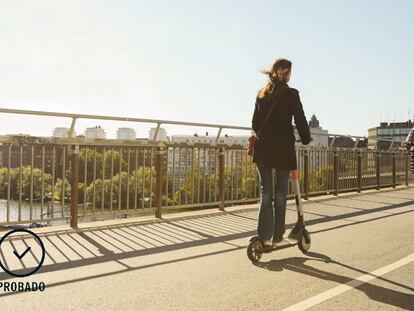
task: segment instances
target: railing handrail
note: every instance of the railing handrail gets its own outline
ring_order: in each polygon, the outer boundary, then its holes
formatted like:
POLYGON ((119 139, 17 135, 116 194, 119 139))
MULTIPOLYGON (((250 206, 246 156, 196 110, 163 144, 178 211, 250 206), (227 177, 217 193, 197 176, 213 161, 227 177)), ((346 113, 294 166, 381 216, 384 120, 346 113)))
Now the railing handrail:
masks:
MULTIPOLYGON (((151 123, 156 124, 158 129, 161 124, 192 126, 215 128, 219 129, 219 135, 222 129, 247 130, 251 130, 250 127, 237 126, 231 125, 219 124, 203 123, 197 122, 177 121, 156 119, 152 119, 129 117, 122 117, 101 115, 83 114, 63 113, 42 111, 28 110, 16 109, 0 108, 0 113, 20 114, 27 115, 47 116, 52 117, 60 117, 71 118, 72 120, 81 119, 111 120, 112 121, 136 122, 139 123, 151 123)), ((71 130, 73 132, 74 123, 72 121, 71 130)), ((156 134, 153 140, 156 140, 156 134)))
MULTIPOLYGON (((101 115, 67 113, 45 111, 29 110, 18 109, 0 108, 0 113, 4 113, 41 116, 58 117, 71 118, 72 120, 69 133, 69 137, 72 137, 73 130, 77 119, 85 119, 104 120, 143 123, 151 123, 157 125, 153 141, 157 140, 159 129, 161 124, 206 127, 219 129, 216 138, 216 144, 218 141, 223 129, 244 130, 252 131, 252 127, 230 125, 226 124, 218 124, 194 122, 153 119, 129 117, 124 117, 101 115)), ((359 140, 369 139, 369 137, 363 136, 341 134, 329 133, 318 133, 318 136, 324 136, 333 137, 331 144, 331 146, 337 137, 348 137, 356 140, 355 146, 359 140)), ((370 140, 381 141, 397 142, 396 140, 390 139, 373 138, 370 140)))
POLYGON ((16 109, 0 108, 0 113, 20 114, 33 115, 44 116, 61 117, 81 119, 95 119, 102 120, 123 121, 130 122, 164 124, 194 126, 206 127, 223 128, 245 130, 251 130, 251 127, 236 126, 232 125, 216 124, 194 122, 180 121, 165 120, 159 119, 152 119, 129 117, 123 117, 102 115, 82 114, 67 113, 51 112, 44 111, 26 110, 16 109))

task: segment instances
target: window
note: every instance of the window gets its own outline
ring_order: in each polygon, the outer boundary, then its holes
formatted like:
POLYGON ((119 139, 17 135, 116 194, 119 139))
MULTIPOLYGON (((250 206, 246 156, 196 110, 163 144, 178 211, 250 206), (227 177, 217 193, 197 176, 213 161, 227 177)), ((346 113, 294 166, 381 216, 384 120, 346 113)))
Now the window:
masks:
POLYGON ((388 135, 390 131, 389 130, 388 128, 381 128, 383 129, 378 129, 378 134, 381 135, 388 135))

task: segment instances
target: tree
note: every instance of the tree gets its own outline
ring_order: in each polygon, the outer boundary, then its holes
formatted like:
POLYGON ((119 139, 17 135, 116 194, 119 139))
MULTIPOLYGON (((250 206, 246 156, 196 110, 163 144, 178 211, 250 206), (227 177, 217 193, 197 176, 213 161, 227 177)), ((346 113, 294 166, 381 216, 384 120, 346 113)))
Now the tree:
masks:
POLYGON ((95 203, 95 210, 101 209, 103 204, 104 210, 110 210, 111 206, 111 196, 112 198, 112 209, 116 210, 120 208, 122 210, 126 209, 128 204, 129 209, 135 209, 135 201, 139 209, 144 203, 144 207, 149 207, 149 199, 153 200, 155 191, 155 178, 152 178, 152 183, 151 187, 149 186, 150 180, 150 175, 155 176, 155 172, 153 168, 146 167, 145 170, 143 167, 139 167, 129 175, 124 171, 115 175, 111 178, 102 180, 100 177, 86 187, 87 201, 92 204, 95 203))
MULTIPOLYGON (((30 166, 26 166, 21 168, 22 177, 21 188, 22 188, 21 193, 23 200, 29 200, 31 191, 31 177, 32 171, 30 166)), ((10 191, 11 199, 15 200, 19 199, 20 179, 20 168, 10 168, 10 191)), ((42 189, 42 171, 37 168, 33 168, 33 200, 37 200, 41 199, 42 189)), ((7 175, 8 169, 6 168, 0 168, 0 198, 7 198, 8 177, 7 175)), ((45 173, 43 175, 43 184, 44 188, 43 192, 45 196, 51 191, 52 183, 52 175, 45 173)))
POLYGON ((310 171, 309 174, 308 180, 309 188, 309 192, 323 191, 327 189, 327 184, 328 186, 329 182, 333 180, 333 166, 331 165, 328 165, 321 167, 317 170, 310 171))
POLYGON ((71 192, 70 185, 68 179, 65 179, 63 182, 62 179, 58 178, 55 184, 54 191, 54 197, 53 199, 57 201, 61 201, 62 199, 62 193, 64 193, 64 196, 65 200, 70 200, 71 196, 71 192), (62 188, 63 186, 63 190, 62 188))
MULTIPOLYGON (((110 178, 112 171, 114 175, 120 172, 120 159, 121 161, 121 171, 127 171, 128 167, 128 164, 126 160, 120 158, 120 152, 116 151, 109 150, 105 150, 105 153, 89 148, 81 148, 79 156, 80 156, 79 169, 79 181, 85 182, 85 164, 87 169, 87 183, 91 183, 93 181, 95 164, 96 166, 96 178, 102 178, 103 174, 103 169, 105 165, 105 179, 110 178), (95 157, 96 159, 96 165, 95 162, 95 157)), ((70 179, 71 173, 71 163, 65 175, 70 179)))

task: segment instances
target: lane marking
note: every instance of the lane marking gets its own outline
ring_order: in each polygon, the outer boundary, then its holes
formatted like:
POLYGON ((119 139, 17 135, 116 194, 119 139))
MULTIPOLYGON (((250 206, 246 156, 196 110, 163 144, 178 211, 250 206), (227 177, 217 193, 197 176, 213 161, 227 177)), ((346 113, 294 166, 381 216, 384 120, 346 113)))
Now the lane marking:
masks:
POLYGON ((305 310, 341 294, 347 291, 357 287, 365 283, 369 282, 378 277, 388 273, 410 263, 414 261, 414 253, 395 262, 374 271, 370 273, 363 275, 344 284, 339 285, 331 289, 309 298, 303 301, 282 310, 283 311, 294 311, 305 310))

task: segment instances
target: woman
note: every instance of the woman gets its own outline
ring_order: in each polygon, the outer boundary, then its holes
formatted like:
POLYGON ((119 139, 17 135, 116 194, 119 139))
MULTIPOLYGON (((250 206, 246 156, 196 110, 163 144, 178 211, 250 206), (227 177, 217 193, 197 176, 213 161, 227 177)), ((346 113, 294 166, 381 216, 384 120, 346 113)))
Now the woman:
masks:
POLYGON ((405 141, 401 143, 401 146, 404 147, 409 148, 413 145, 414 141, 414 126, 410 131, 408 135, 407 136, 405 141))
POLYGON ((411 166, 411 172, 414 173, 414 149, 412 148, 414 144, 414 127, 413 127, 407 136, 405 141, 401 143, 401 146, 410 150, 409 153, 410 160, 411 166))
POLYGON ((311 140, 310 131, 297 90, 286 85, 290 81, 292 63, 286 59, 277 59, 271 68, 262 72, 270 76, 267 84, 258 92, 252 122, 252 128, 258 136, 254 151, 253 158, 258 170, 261 183, 261 199, 258 217, 258 235, 266 247, 272 245, 272 236, 274 244, 282 241, 285 230, 285 219, 289 176, 291 170, 297 169, 297 164, 295 150, 295 139, 292 121, 292 115, 303 144, 307 145, 311 140), (272 168, 276 169, 275 197, 272 201, 272 168), (275 106, 271 109, 273 103, 275 106))

